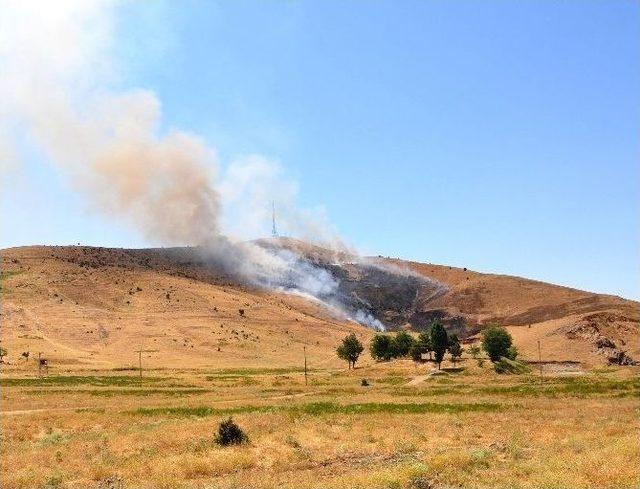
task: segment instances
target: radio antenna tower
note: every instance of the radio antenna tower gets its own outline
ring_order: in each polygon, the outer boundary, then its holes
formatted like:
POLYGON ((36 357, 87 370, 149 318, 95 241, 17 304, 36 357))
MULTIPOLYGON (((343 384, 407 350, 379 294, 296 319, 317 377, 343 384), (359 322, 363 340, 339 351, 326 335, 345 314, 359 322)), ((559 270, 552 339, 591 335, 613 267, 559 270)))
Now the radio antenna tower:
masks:
POLYGON ((272 201, 272 235, 273 237, 277 237, 278 235, 276 224, 275 209, 275 203, 276 202, 272 201))

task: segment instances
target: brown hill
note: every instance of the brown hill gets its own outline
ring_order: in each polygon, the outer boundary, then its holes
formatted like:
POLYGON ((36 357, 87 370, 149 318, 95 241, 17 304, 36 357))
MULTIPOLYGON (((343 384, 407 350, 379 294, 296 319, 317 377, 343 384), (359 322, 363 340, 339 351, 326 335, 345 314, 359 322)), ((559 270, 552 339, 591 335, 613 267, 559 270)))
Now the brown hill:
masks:
POLYGON ((521 351, 530 358, 538 358, 537 341, 541 342, 543 358, 557 360, 582 360, 589 364, 605 362, 612 356, 623 362, 627 356, 620 356, 625 351, 630 358, 640 359, 640 303, 614 296, 588 292, 518 277, 480 273, 461 268, 394 260, 384 260, 407 266, 419 273, 445 284, 448 290, 438 297, 421 302, 417 308, 420 314, 429 318, 441 318, 445 323, 464 325, 466 335, 473 335, 489 324, 499 324, 507 326, 514 336, 521 351))
MULTIPOLYGON (((335 319, 327 310, 313 302, 294 296, 244 286, 203 263, 193 248, 132 250, 83 247, 35 247, 12 248, 2 251, 2 344, 9 352, 7 368, 28 368, 21 352, 29 352, 32 358, 41 351, 57 369, 135 367, 139 348, 159 351, 145 353, 144 364, 150 367, 271 367, 301 365, 305 346, 312 365, 327 367, 342 365, 334 355, 335 346, 346 331, 355 331, 365 342, 374 332, 351 321, 335 319)), ((537 341, 541 341, 544 360, 580 360, 590 364, 606 363, 607 358, 626 351, 629 357, 640 358, 638 303, 611 296, 595 294, 514 277, 485 274, 450 267, 377 258, 361 260, 348 253, 337 253, 291 240, 281 240, 276 245, 293 248, 316 266, 324 267, 342 280, 340 292, 350 307, 366 308, 373 316, 393 328, 409 326, 420 330, 436 317, 465 337, 474 334, 486 324, 496 322, 509 326, 524 357, 537 358, 537 341)), ((274 241, 265 241, 264 246, 274 246, 274 241)))

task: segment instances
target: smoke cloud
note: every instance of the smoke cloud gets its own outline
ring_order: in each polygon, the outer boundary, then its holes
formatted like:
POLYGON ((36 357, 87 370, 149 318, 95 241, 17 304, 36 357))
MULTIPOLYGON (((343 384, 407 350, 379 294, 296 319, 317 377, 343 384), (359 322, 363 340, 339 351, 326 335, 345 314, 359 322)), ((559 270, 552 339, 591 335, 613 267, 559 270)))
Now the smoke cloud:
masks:
POLYGON ((216 151, 197 135, 176 129, 162 130, 161 103, 156 94, 149 90, 121 88, 121 69, 114 53, 115 3, 102 1, 27 2, 2 1, 0 20, 0 98, 4 101, 0 110, 0 170, 16 166, 23 146, 36 147, 43 157, 63 173, 86 198, 93 210, 128 221, 150 241, 167 245, 200 245, 205 249, 209 259, 248 283, 314 298, 339 314, 380 329, 383 325, 366 311, 347 311, 337 295, 339 282, 331 273, 288 249, 260 246, 245 240, 252 234, 257 234, 270 219, 270 203, 277 195, 279 224, 298 237, 345 250, 345 246, 320 210, 300 210, 294 204, 298 186, 285 178, 278 164, 256 154, 233 162, 221 173, 216 151))

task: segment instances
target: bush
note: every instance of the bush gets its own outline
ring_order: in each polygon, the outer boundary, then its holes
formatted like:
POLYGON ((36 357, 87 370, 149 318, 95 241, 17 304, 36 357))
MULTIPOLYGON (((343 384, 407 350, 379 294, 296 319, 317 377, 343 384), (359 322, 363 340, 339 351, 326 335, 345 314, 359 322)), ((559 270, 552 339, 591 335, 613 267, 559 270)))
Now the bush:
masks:
POLYGON ((503 356, 500 360, 494 363, 494 370, 499 374, 522 374, 530 372, 530 368, 526 365, 520 362, 504 357, 503 356))
POLYGON ((516 347, 512 345, 512 346, 509 347, 505 356, 507 358, 511 360, 516 360, 516 359, 518 355, 518 351, 516 347))
POLYGON ((480 353, 481 350, 480 347, 474 344, 474 345, 469 346, 467 349, 468 353, 472 356, 472 358, 476 359, 480 353))
POLYGON ((248 437, 238 425, 230 417, 219 424, 218 433, 215 441, 220 445, 225 446, 242 444, 248 442, 248 437))
POLYGON ((370 384, 367 379, 362 379, 361 382, 361 386, 366 387, 370 385, 370 384))
POLYGON ((512 337, 504 328, 497 326, 491 326, 482 332, 482 346, 488 355, 491 361, 495 363, 503 357, 507 357, 511 346, 512 346, 512 337))

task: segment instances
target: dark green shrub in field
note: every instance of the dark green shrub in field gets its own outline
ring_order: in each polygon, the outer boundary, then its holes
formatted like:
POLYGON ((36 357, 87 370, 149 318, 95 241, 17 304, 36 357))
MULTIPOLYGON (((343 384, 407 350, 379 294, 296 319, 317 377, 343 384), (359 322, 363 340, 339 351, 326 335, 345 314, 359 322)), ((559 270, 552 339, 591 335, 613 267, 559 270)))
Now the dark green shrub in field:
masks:
POLYGON ((221 422, 218 429, 218 434, 216 437, 216 443, 223 446, 236 445, 242 444, 248 442, 248 437, 238 425, 229 416, 229 418, 221 422))
POLYGON ((530 368, 526 365, 520 362, 504 357, 498 361, 494 363, 494 369, 497 373, 502 374, 522 374, 530 372, 530 368))
POLYGON ((482 332, 482 346, 488 355, 491 361, 495 363, 503 357, 507 357, 508 359, 509 350, 512 346, 512 337, 504 328, 497 326, 491 326, 482 332))
POLYGON ((511 360, 516 360, 516 359, 518 355, 518 351, 516 347, 512 345, 513 346, 510 346, 506 353, 505 357, 511 360))
POLYGON ((361 386, 365 387, 370 386, 370 384, 367 379, 362 379, 361 382, 361 386))

